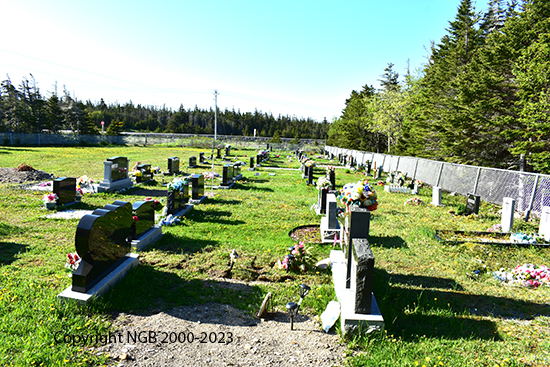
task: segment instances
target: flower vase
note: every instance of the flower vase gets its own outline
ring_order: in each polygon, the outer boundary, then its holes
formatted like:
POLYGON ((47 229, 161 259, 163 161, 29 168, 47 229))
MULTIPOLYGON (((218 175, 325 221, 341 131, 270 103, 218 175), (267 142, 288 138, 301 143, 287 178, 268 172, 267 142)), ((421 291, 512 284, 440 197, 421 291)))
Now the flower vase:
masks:
POLYGON ((56 206, 56 203, 54 202, 46 202, 45 205, 46 209, 50 210, 54 210, 56 206))

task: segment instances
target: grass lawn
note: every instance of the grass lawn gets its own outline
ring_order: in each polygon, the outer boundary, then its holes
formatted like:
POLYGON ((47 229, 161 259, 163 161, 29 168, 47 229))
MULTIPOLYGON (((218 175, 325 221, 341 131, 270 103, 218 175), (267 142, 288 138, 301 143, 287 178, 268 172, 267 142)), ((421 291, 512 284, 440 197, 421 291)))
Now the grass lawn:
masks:
MULTIPOLYGON (((298 284, 305 283, 313 288, 301 307, 304 313, 318 316, 334 296, 330 272, 311 270, 303 274, 286 272, 277 266, 294 243, 287 232, 300 225, 321 223, 311 207, 317 200, 317 188, 305 184, 299 171, 268 168, 299 168, 297 159, 287 160, 288 152, 275 152, 281 158, 272 157, 257 177, 246 169, 250 158, 257 152, 233 146, 232 153, 247 164, 242 171, 244 179, 229 190, 214 190, 215 196, 195 208, 178 226, 164 227, 162 239, 140 254, 140 265, 102 299, 84 307, 58 302, 55 296, 71 284, 65 265, 67 252, 74 252, 74 239, 78 220, 47 219, 41 200, 42 193, 22 190, 16 185, 0 185, 0 365, 33 366, 114 364, 110 357, 93 355, 86 346, 56 342, 59 335, 99 335, 109 333, 111 314, 116 312, 145 313, 181 305, 211 302, 227 303, 254 313, 267 292, 272 292, 274 306, 282 310, 287 302, 297 300, 298 284), (248 282, 247 286, 236 289, 219 277, 228 267, 230 253, 234 248, 240 255, 232 271, 232 278, 248 282)), ((496 206, 482 202, 479 216, 457 216, 450 213, 467 199, 443 193, 443 207, 403 205, 410 195, 385 193, 382 187, 377 187, 379 206, 372 214, 370 240, 375 258, 375 294, 386 323, 384 332, 343 340, 349 347, 348 364, 357 366, 550 366, 550 286, 533 289, 504 286, 492 276, 492 272, 504 268, 510 269, 522 264, 550 265, 550 249, 468 243, 454 244, 438 242, 433 235, 436 229, 484 231, 501 220, 496 206)), ((205 150, 173 147, 110 147, 27 148, 0 147, 0 167, 15 167, 22 163, 58 176, 77 177, 85 174, 99 182, 103 175, 103 161, 110 156, 127 156, 132 167, 137 160, 166 170, 167 157, 180 156, 182 170, 186 170, 188 158, 205 150)), ((123 194, 106 193, 83 196, 82 210, 100 208, 117 200, 133 202, 144 199, 143 190, 133 189, 123 194)), ((361 179, 358 175, 345 169, 336 169, 336 187, 361 179)), ((159 176, 154 183, 136 185, 156 195, 166 192, 159 176)), ((515 220, 514 231, 536 232, 539 223, 515 220)), ((328 257, 330 245, 311 245, 311 253, 316 260, 328 257)), ((428 204, 431 200, 431 188, 422 188, 418 197, 428 204)), ((209 171, 211 167, 203 166, 186 172, 197 173, 209 171)), ((324 169, 316 167, 315 178, 324 175, 324 169)), ((327 160, 317 159, 317 164, 330 164, 327 160)), ((214 170, 221 174, 221 161, 214 170)))

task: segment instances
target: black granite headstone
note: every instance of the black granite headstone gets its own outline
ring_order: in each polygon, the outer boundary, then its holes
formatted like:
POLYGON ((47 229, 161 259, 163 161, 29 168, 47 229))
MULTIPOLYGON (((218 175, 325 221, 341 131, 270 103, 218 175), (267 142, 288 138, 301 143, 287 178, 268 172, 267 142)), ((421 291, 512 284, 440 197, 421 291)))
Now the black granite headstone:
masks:
POLYGON ((194 174, 190 176, 192 185, 192 199, 197 200, 204 196, 204 176, 201 174, 194 174))
POLYGON ((179 170, 180 165, 180 161, 179 157, 172 157, 168 158, 168 165, 167 174, 170 175, 179 174, 180 172, 180 168, 179 170))
POLYGON ((318 201, 319 211, 321 214, 325 214, 326 212, 326 206, 328 189, 324 188, 321 188, 318 193, 318 201))
POLYGON ((217 154, 216 158, 219 159, 223 158, 221 156, 221 148, 218 147, 217 150, 217 154))
POLYGON ((479 214, 480 200, 480 195, 477 195, 470 193, 467 194, 466 210, 467 214, 479 214))
POLYGON ((309 167, 309 169, 307 171, 307 185, 312 185, 313 183, 313 174, 314 170, 313 167, 309 167))
POLYGON ((146 232, 153 226, 155 221, 154 202, 151 200, 147 201, 138 201, 132 204, 133 213, 136 218, 134 219, 135 229, 135 233, 133 233, 133 239, 139 238, 142 234, 146 232))
POLYGON ((75 201, 76 191, 76 178, 61 177, 53 181, 53 193, 57 194, 58 198, 56 204, 58 205, 62 205, 73 202, 75 201))
POLYGON ((254 168, 254 157, 250 157, 250 164, 249 168, 254 168))
POLYGON ((330 188, 331 190, 335 190, 335 171, 333 170, 327 170, 327 175, 326 173, 327 179, 330 183, 331 187, 330 188))
POLYGON ((128 178, 128 159, 125 157, 116 156, 118 157, 111 157, 106 160, 113 162, 111 169, 111 180, 116 181, 126 179, 128 178))
POLYGON ((141 164, 136 167, 136 168, 141 175, 136 176, 136 182, 142 182, 146 181, 154 179, 153 178, 153 174, 151 171, 151 165, 149 164, 141 164))
POLYGON ((233 164, 233 178, 235 178, 241 174, 241 166, 240 162, 238 163, 233 164))
POLYGON ((101 209, 97 209, 91 214, 84 215, 81 219, 76 230, 75 243, 76 251, 82 260, 78 268, 72 273, 72 291, 85 293, 102 279, 124 259, 131 249, 130 241, 132 233, 133 221, 132 205, 128 202, 116 201, 112 204, 108 205, 101 209))
POLYGON ((355 312, 359 314, 371 314, 374 268, 374 256, 366 238, 357 238, 352 240, 352 246, 357 264, 356 265, 356 279, 355 302, 355 312))
POLYGON ((193 168, 197 166, 197 160, 196 156, 193 156, 189 158, 189 168, 193 168))
POLYGON ((199 163, 204 163, 205 161, 204 156, 204 152, 200 152, 199 155, 199 163))

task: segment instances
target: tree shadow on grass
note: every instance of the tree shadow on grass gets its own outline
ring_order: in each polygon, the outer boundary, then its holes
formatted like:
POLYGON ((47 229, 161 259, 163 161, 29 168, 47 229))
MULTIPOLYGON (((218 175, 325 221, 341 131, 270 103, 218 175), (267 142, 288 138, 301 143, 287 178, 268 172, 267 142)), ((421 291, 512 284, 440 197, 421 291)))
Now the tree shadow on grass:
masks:
MULTIPOLYGON (((261 290, 258 286, 250 286, 246 284, 230 282, 198 279, 187 280, 172 272, 162 270, 149 265, 141 265, 131 270, 124 279, 105 295, 103 301, 110 309, 112 314, 115 318, 119 312, 136 313, 143 315, 149 315, 165 309, 172 316, 191 321, 199 320, 203 323, 219 324, 221 320, 217 318, 204 307, 198 307, 196 313, 186 313, 180 312, 174 307, 200 305, 210 303, 228 304, 243 310, 259 308, 263 297, 261 290)), ((239 320, 225 317, 226 325, 241 325, 239 320)), ((250 318, 252 327, 257 321, 250 318)))
POLYGON ((397 236, 375 236, 369 235, 369 243, 373 247, 379 246, 386 248, 408 248, 407 244, 401 237, 397 236))
MULTIPOLYGON (((271 188, 267 187, 255 187, 247 185, 237 183, 233 186, 233 190, 252 191, 256 191, 271 192, 275 191, 271 188)), ((269 180, 255 180, 257 181, 253 181, 253 183, 257 183, 260 181, 262 182, 260 183, 269 182, 269 180)))
POLYGON ((27 251, 28 245, 10 242, 6 242, 0 241, 0 265, 8 265, 12 263, 16 260, 16 255, 23 253, 27 251))
POLYGON ((463 338, 477 338, 485 340, 501 340, 495 323, 486 318, 490 317, 498 317, 522 319, 530 319, 538 315, 550 315, 547 305, 513 299, 511 298, 463 293, 461 285, 450 279, 424 276, 390 274, 383 270, 375 269, 374 280, 374 293, 385 320, 387 332, 399 336, 406 340, 416 340, 423 335, 434 338, 458 339, 463 338), (428 289, 418 289, 420 287, 428 289))

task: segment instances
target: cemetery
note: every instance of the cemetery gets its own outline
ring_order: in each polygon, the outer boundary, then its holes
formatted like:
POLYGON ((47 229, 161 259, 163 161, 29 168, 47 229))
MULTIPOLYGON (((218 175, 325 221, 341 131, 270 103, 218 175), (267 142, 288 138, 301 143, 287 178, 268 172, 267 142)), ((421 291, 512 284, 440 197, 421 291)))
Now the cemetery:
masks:
MULTIPOLYGON (((242 353, 255 337, 261 339, 264 333, 286 345, 303 340, 307 327, 315 327, 315 337, 337 337, 349 351, 340 350, 333 365, 385 365, 464 365, 505 366, 544 365, 550 341, 550 277, 545 266, 550 265, 550 208, 525 222, 514 201, 504 200, 501 206, 485 202, 476 194, 460 195, 413 181, 414 175, 389 171, 350 154, 335 155, 325 150, 280 152, 248 150, 232 145, 213 149, 214 172, 206 172, 197 150, 177 147, 127 147, 0 148, 3 153, 1 176, 7 176, 23 162, 37 170, 54 174, 26 183, 13 183, 0 179, 0 288, 1 325, 17 325, 0 333, 0 360, 14 361, 14 365, 79 365, 130 365, 140 359, 131 350, 113 355, 102 348, 124 348, 114 345, 55 343, 51 335, 63 329, 70 335, 106 335, 124 325, 118 315, 130 318, 167 316, 181 307, 204 314, 201 325, 194 321, 198 335, 210 326, 233 327, 224 317, 230 307, 249 317, 246 328, 230 329, 245 341, 226 346, 242 353), (161 171, 139 181, 131 179, 130 170, 139 161, 142 174, 161 166, 161 171), (204 310, 225 307, 216 317, 204 310), (239 164, 222 160, 222 155, 238 158, 239 164), (56 155, 55 163, 40 157, 56 155), (125 268, 118 276, 112 271, 120 267, 125 268), (240 169, 245 165, 255 172, 240 169), (272 335, 264 328, 269 323, 272 335)), ((183 321, 201 319, 185 314, 163 327, 167 332, 183 321)), ((308 346, 314 351, 332 349, 317 341, 308 346)))

